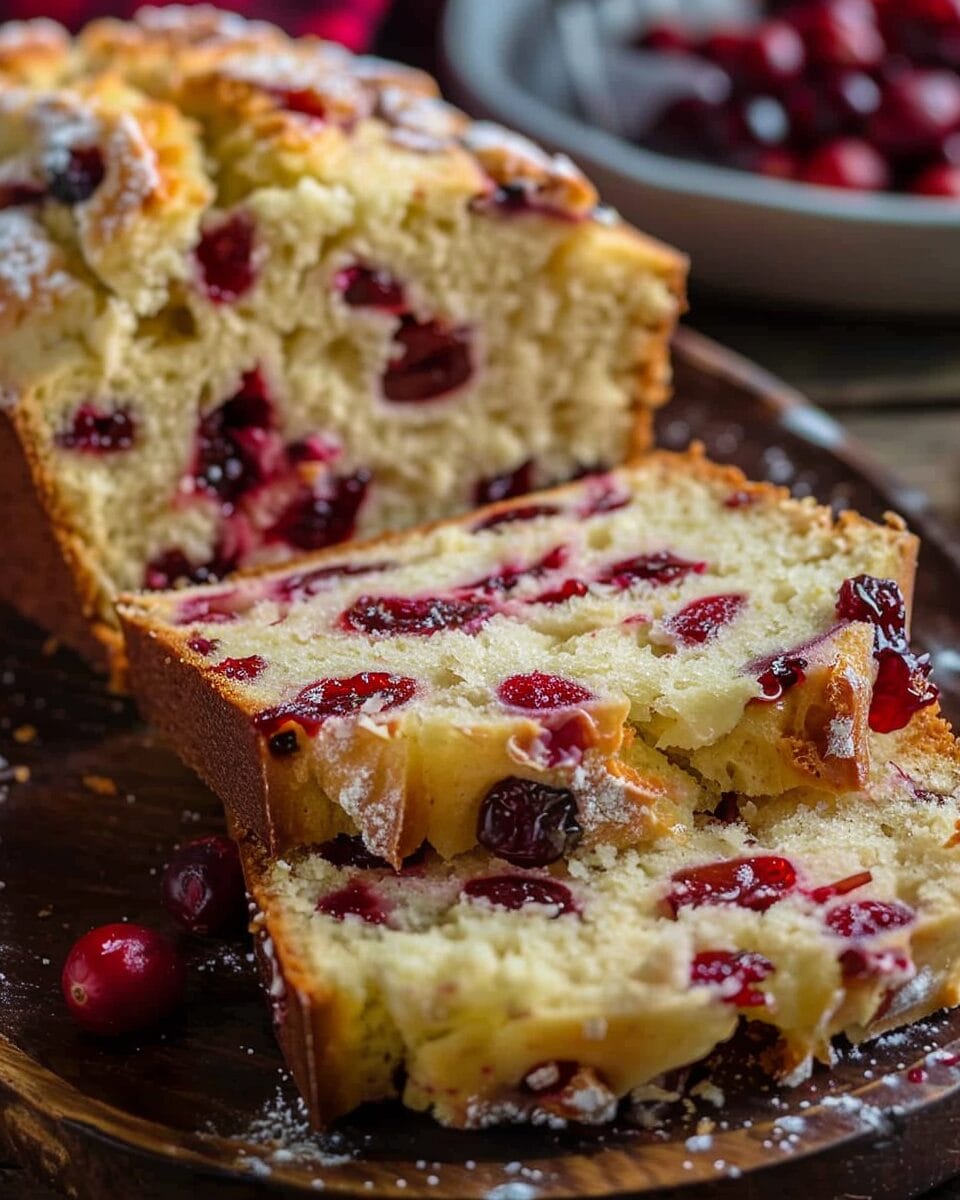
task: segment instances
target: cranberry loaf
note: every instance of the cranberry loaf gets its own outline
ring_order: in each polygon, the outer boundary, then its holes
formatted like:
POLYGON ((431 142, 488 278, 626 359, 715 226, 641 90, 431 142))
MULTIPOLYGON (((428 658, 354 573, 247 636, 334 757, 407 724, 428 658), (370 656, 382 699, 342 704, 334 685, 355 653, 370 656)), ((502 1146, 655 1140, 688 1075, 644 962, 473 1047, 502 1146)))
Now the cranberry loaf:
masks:
MULTIPOLYGON (((948 727, 928 709, 897 734, 873 734, 873 771, 865 789, 829 803, 805 792, 759 804, 729 795, 720 809, 698 813, 685 841, 663 840, 646 851, 578 848, 548 869, 522 869, 508 853, 473 851, 445 863, 427 850, 408 859, 397 873, 348 835, 270 862, 252 844, 245 847, 248 885, 259 911, 254 924, 278 1035, 318 1126, 366 1101, 396 1096, 447 1124, 472 1128, 512 1121, 600 1123, 612 1119, 622 1098, 670 1070, 695 1062, 731 1035, 741 1018, 770 1024, 778 1036, 765 1064, 784 1083, 803 1080, 816 1059, 830 1063, 832 1036, 859 1042, 960 1001, 960 754, 948 727)), ((538 812, 529 807, 517 819, 532 827, 538 812)))
POLYGON ((101 663, 120 645, 111 599, 118 591, 216 579, 233 569, 442 516, 620 462, 649 443, 650 410, 666 397, 669 335, 683 301, 683 258, 622 224, 573 165, 494 125, 471 121, 438 98, 433 80, 419 72, 207 8, 143 9, 132 22, 96 21, 73 40, 49 21, 0 27, 0 448, 8 468, 0 485, 0 513, 8 533, 1 593, 101 663))
POLYGON ((782 489, 755 483, 692 454, 653 453, 632 467, 489 507, 472 515, 315 556, 218 585, 123 598, 119 609, 128 644, 132 685, 143 710, 223 799, 236 826, 253 833, 273 851, 358 831, 370 850, 397 866, 426 839, 445 858, 482 844, 494 825, 510 826, 516 780, 559 798, 542 830, 544 845, 516 853, 561 856, 574 824, 587 843, 634 845, 676 832, 692 812, 691 770, 710 792, 776 795, 802 785, 837 793, 861 786, 868 770, 867 729, 895 730, 935 698, 927 661, 909 651, 906 610, 913 578, 915 540, 894 517, 886 527, 790 498, 782 489))

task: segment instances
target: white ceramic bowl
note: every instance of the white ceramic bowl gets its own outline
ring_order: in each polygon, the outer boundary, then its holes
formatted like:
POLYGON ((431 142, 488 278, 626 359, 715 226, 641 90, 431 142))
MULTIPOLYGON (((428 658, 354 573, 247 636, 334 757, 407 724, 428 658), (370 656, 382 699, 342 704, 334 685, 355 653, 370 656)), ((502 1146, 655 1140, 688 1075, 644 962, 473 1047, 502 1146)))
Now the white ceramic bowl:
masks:
POLYGON ((548 0, 448 0, 442 34, 448 89, 470 111, 518 128, 546 145, 569 153, 596 182, 604 198, 632 222, 689 252, 697 281, 743 297, 863 312, 960 317, 960 204, 898 195, 863 195, 787 182, 650 152, 581 120, 571 97, 548 0))

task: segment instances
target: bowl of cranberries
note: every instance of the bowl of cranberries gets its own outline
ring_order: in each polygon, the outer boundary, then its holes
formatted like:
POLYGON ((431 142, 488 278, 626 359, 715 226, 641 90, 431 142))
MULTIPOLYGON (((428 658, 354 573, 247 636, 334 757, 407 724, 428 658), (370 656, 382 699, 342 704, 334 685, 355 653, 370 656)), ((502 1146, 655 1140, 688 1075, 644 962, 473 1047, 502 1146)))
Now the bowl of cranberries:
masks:
POLYGON ((445 26, 445 49, 455 91, 471 109, 518 126, 555 149, 568 151, 595 180, 604 198, 628 219, 690 252, 695 280, 732 294, 790 303, 896 314, 960 316, 960 0, 521 0, 510 6, 451 0, 445 26))

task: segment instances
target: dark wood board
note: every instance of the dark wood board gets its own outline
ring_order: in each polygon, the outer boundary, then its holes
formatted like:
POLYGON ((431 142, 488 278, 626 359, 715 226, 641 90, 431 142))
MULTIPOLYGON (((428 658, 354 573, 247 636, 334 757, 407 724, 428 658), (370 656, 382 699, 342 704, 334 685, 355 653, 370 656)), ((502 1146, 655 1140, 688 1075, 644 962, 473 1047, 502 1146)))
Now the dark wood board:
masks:
MULTIPOLYGON (((6 761, 0 798, 0 1149, 79 1200, 119 1197, 314 1195, 538 1200, 560 1196, 800 1198, 916 1196, 960 1171, 960 1068, 937 1062, 922 1082, 909 1082, 909 1072, 929 1051, 960 1044, 960 1016, 943 1016, 859 1051, 843 1052, 837 1065, 793 1092, 777 1092, 755 1078, 733 1079, 732 1053, 720 1054, 710 1073, 726 1093, 722 1110, 700 1098, 658 1130, 621 1125, 602 1132, 511 1129, 469 1133, 442 1130, 394 1105, 371 1106, 320 1139, 309 1137, 276 1049, 245 941, 187 943, 191 989, 182 1013, 156 1035, 106 1045, 75 1030, 58 995, 59 967, 72 940, 91 926, 123 918, 164 926, 158 895, 158 871, 177 840, 222 827, 217 803, 157 739, 70 654, 53 651, 41 632, 6 612, 0 618, 0 752, 6 761), (709 1141, 688 1142, 704 1119, 714 1122, 709 1141)), ((926 537, 917 602, 915 637, 934 651, 948 714, 960 716, 960 565, 956 549, 929 521, 917 496, 901 493, 872 469, 836 428, 773 379, 696 335, 684 333, 677 340, 677 399, 660 419, 660 440, 673 447, 700 436, 716 457, 874 515, 897 506, 926 537)))

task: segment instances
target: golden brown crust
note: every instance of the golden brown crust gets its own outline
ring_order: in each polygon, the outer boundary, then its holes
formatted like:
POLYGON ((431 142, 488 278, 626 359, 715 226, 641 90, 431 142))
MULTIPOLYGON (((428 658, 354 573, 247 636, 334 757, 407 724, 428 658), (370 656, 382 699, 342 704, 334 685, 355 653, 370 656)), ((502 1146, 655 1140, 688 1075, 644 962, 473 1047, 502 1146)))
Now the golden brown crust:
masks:
POLYGON ((82 585, 81 570, 66 528, 46 504, 42 486, 38 483, 39 465, 32 466, 9 416, 0 412, 0 460, 4 465, 0 477, 0 528, 7 532, 4 538, 4 568, 0 575, 0 595, 26 617, 57 633, 59 638, 100 670, 108 669, 112 655, 121 648, 119 632, 105 624, 88 611, 84 597, 91 589, 82 585))

